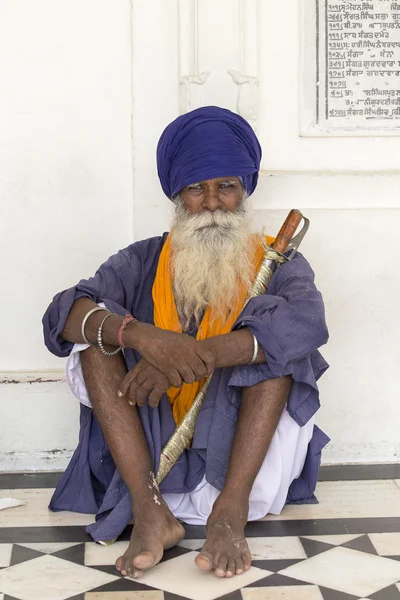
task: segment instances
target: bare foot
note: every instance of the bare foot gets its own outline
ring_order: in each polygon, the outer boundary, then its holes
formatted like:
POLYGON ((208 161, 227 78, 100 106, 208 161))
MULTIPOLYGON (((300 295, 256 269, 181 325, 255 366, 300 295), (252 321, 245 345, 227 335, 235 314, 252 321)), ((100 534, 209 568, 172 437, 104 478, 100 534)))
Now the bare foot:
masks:
POLYGON ((251 565, 251 555, 244 534, 244 528, 247 521, 248 507, 248 502, 238 502, 232 499, 218 499, 214 505, 213 510, 207 522, 207 540, 200 553, 195 559, 196 565, 203 570, 215 570, 215 574, 219 577, 231 577, 236 574, 238 575, 248 570, 251 565))
POLYGON ((184 538, 185 532, 184 528, 175 518, 165 504, 157 506, 148 505, 139 512, 135 512, 134 526, 129 546, 124 555, 118 558, 115 565, 117 569, 123 576, 127 575, 132 578, 138 578, 142 576, 144 571, 149 569, 157 564, 161 559, 165 550, 174 546, 184 538))

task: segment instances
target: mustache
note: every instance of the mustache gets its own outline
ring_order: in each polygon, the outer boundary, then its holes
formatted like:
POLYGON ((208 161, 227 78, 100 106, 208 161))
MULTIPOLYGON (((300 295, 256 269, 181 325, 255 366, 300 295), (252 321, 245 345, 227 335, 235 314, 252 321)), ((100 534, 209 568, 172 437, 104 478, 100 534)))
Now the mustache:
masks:
POLYGON ((230 211, 218 208, 214 211, 206 211, 193 214, 189 212, 183 204, 183 202, 179 202, 176 207, 176 217, 179 222, 184 222, 187 227, 192 231, 196 231, 208 228, 216 228, 231 229, 243 225, 243 219, 245 212, 244 202, 239 205, 235 211, 230 211))

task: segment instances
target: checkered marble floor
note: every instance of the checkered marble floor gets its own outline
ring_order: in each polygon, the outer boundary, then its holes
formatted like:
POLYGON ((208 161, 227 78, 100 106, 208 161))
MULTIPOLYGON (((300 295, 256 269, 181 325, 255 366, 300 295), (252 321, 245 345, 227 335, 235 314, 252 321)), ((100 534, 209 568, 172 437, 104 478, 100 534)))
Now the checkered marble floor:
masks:
POLYGON ((252 567, 246 574, 229 579, 218 579, 212 573, 199 571, 194 564, 194 558, 204 542, 204 527, 186 526, 186 538, 176 547, 166 552, 161 563, 138 580, 121 577, 114 567, 115 560, 127 548, 131 526, 113 546, 105 547, 93 543, 84 530, 85 524, 92 522, 94 516, 71 513, 52 513, 46 508, 59 474, 15 475, 0 475, 0 498, 12 497, 24 500, 27 505, 0 511, 0 600, 213 600, 219 598, 228 600, 400 600, 400 478, 400 466, 393 465, 387 471, 377 468, 367 473, 373 479, 355 479, 366 474, 365 468, 337 471, 324 469, 318 487, 319 505, 288 506, 279 517, 268 516, 263 521, 248 523, 246 533, 253 559, 252 567))

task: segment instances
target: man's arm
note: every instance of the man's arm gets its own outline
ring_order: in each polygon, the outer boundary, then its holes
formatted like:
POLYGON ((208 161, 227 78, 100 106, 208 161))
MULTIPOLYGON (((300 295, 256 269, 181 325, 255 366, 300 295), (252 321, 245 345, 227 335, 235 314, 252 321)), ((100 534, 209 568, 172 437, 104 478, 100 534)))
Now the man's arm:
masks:
MULTIPOLYGON (((254 350, 254 341, 249 329, 245 328, 227 334, 212 337, 198 343, 213 352, 215 360, 215 368, 222 368, 249 364, 253 356, 254 350)), ((253 364, 260 364, 266 362, 266 357, 263 348, 259 344, 257 357, 253 364)))
MULTIPOLYGON (((215 369, 214 352, 205 345, 199 345, 197 341, 187 335, 177 333, 160 329, 152 325, 135 320, 127 325, 123 332, 123 340, 125 345, 138 351, 146 361, 155 367, 168 379, 170 386, 180 387, 183 382, 190 383, 201 380, 215 369)), ((73 303, 62 333, 63 338, 72 343, 84 343, 81 331, 82 323, 85 315, 98 305, 89 298, 80 298, 73 303)), ((103 344, 115 347, 119 345, 118 332, 124 319, 120 315, 112 314, 104 323, 102 334, 103 344)), ((97 311, 89 316, 85 325, 85 335, 90 342, 95 344, 97 339, 97 331, 105 315, 104 311, 97 311)))

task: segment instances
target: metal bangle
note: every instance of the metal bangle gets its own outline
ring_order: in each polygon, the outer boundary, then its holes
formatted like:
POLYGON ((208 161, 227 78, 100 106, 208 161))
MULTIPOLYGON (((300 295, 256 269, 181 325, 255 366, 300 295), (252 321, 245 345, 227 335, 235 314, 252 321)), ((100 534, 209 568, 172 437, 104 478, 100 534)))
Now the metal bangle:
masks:
POLYGON ((85 333, 85 329, 88 318, 95 312, 102 310, 108 310, 104 307, 102 307, 96 306, 96 307, 88 311, 88 312, 85 316, 82 322, 81 329, 81 334, 86 344, 91 345, 95 345, 90 342, 87 338, 85 333))
POLYGON ((253 338, 254 350, 253 355, 251 361, 247 364, 251 365, 254 364, 257 358, 259 347, 258 341, 255 335, 251 332, 250 332, 253 338))
POLYGON ((103 354, 107 356, 111 356, 115 355, 122 350, 122 346, 119 346, 115 351, 109 352, 105 350, 102 339, 102 331, 104 323, 108 317, 112 316, 113 313, 108 313, 104 318, 101 323, 98 329, 97 338, 97 342, 100 349, 103 354))

